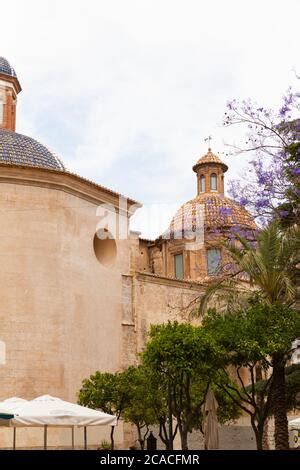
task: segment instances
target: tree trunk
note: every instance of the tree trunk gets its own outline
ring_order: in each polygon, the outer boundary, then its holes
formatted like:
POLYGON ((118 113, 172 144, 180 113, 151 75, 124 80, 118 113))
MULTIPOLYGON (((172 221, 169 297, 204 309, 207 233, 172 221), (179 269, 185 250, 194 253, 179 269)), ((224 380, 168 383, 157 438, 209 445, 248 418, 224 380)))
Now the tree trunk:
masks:
POLYGON ((180 436, 182 450, 188 450, 187 437, 188 432, 187 431, 186 427, 183 423, 182 425, 181 416, 179 415, 175 418, 177 418, 177 422, 180 436))
POLYGON ((180 431, 181 445, 182 450, 188 450, 188 433, 185 429, 181 429, 180 431))
POLYGON ((255 435, 256 443, 257 450, 263 450, 263 428, 257 424, 256 424, 254 415, 251 415, 251 425, 255 435))
POLYGON ((145 441, 142 436, 141 428, 137 425, 136 426, 138 434, 138 439, 141 450, 144 450, 144 447, 145 441))
POLYGON ((256 440, 257 451, 258 450, 263 450, 263 433, 259 432, 255 434, 256 440))
POLYGON ((263 438, 262 433, 258 432, 255 432, 256 448, 258 450, 263 450, 263 438))
POLYGON ((274 410, 275 432, 275 450, 288 450, 289 448, 288 421, 287 419, 286 402, 286 395, 285 372, 285 362, 283 357, 278 357, 274 356, 273 359, 273 402, 274 410))
POLYGON ((111 443, 111 450, 114 450, 114 432, 115 426, 111 426, 111 431, 110 435, 111 443))
MULTIPOLYGON (((257 434, 256 439, 257 449, 260 450, 267 450, 269 449, 268 442, 268 419, 266 418, 263 424, 260 422, 257 425, 257 434)), ((260 364, 255 367, 255 369, 256 377, 255 375, 256 382, 263 380, 262 368, 260 364)), ((264 400, 258 392, 257 397, 257 404, 261 410, 262 413, 263 413, 264 404, 264 400)), ((261 414, 259 418, 260 421, 262 420, 262 414, 261 414)))
POLYGON ((263 450, 269 450, 269 422, 268 418, 267 418, 264 424, 263 433, 263 437, 262 442, 263 450))
POLYGON ((159 434, 159 436, 164 445, 166 450, 170 450, 169 447, 169 439, 166 428, 165 422, 160 421, 159 434))
POLYGON ((168 450, 173 450, 173 422, 172 405, 172 401, 171 384, 169 380, 168 385, 168 423, 169 431, 168 429, 169 435, 169 439, 168 450))

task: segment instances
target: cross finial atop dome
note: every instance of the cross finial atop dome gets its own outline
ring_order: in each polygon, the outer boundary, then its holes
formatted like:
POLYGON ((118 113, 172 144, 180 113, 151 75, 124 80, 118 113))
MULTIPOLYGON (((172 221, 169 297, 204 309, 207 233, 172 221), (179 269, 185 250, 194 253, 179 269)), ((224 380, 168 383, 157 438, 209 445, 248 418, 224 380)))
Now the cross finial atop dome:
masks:
POLYGON ((208 150, 210 153, 211 149, 211 143, 212 137, 210 134, 208 137, 204 139, 204 141, 208 141, 208 150))

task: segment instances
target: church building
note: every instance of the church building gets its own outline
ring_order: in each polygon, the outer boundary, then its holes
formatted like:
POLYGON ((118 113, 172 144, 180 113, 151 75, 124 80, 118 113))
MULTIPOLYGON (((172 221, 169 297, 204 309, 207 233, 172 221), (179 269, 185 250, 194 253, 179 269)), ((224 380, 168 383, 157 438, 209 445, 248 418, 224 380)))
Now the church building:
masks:
MULTIPOLYGON (((187 306, 203 292, 206 283, 215 277, 226 261, 223 243, 238 227, 250 233, 255 229, 255 223, 245 209, 224 195, 224 178, 228 167, 210 150, 194 164, 196 196, 181 207, 170 222, 169 229, 155 240, 145 240, 129 229, 126 237, 99 237, 99 232, 108 232, 107 226, 99 224, 99 208, 104 206, 130 226, 130 218, 140 204, 126 197, 126 204, 120 204, 121 195, 109 189, 68 171, 60 158, 36 140, 16 132, 17 96, 22 90, 17 74, 8 61, 0 56, 0 253, 1 259, 0 282, 1 301, 0 308, 0 400, 15 396, 30 399, 47 393, 70 401, 76 401, 82 380, 97 370, 115 372, 137 362, 137 354, 142 348, 150 325, 171 320, 184 320, 187 306)), ((39 439, 33 431, 22 434, 22 445, 30 447, 39 439)), ((0 429, 1 447, 11 447, 11 430, 0 429)), ((52 434, 53 445, 67 444, 66 435, 57 430, 52 434)), ((116 444, 129 440, 127 427, 120 424, 116 444)), ((95 446, 99 441, 99 434, 95 433, 95 446)))

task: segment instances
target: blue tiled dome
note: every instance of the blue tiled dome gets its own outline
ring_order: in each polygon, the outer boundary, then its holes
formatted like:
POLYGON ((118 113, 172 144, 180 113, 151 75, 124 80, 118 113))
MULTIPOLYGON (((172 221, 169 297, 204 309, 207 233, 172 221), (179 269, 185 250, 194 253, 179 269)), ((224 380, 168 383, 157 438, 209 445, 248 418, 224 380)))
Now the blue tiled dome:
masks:
POLYGON ((66 170, 60 159, 53 154, 44 146, 35 140, 24 135, 3 129, 0 129, 0 163, 3 162, 9 164, 45 168, 59 170, 66 170))
POLYGON ((0 57, 0 73, 2 73, 10 76, 15 77, 17 76, 15 70, 14 70, 6 59, 2 57, 0 57))

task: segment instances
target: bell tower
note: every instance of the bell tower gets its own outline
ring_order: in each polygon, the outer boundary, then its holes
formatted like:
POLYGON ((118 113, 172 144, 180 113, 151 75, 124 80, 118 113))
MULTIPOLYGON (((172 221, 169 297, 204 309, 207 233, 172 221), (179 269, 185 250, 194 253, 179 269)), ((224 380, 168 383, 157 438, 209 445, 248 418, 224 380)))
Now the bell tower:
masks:
POLYGON ((197 162, 193 167, 194 172, 197 174, 197 195, 199 196, 202 194, 218 194, 224 197, 224 174, 228 169, 227 165, 221 161, 219 157, 211 152, 211 148, 209 148, 207 154, 200 158, 197 162))
POLYGON ((0 128, 9 130, 10 131, 15 131, 16 127, 16 114, 17 96, 21 89, 20 83, 14 70, 6 59, 0 56, 0 128))

